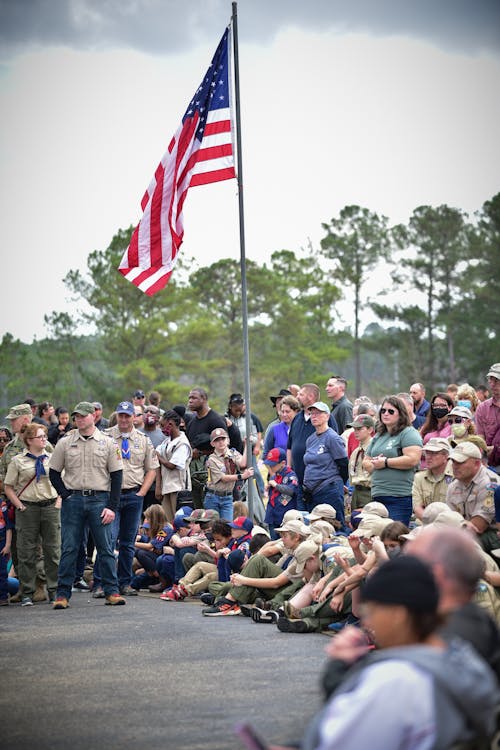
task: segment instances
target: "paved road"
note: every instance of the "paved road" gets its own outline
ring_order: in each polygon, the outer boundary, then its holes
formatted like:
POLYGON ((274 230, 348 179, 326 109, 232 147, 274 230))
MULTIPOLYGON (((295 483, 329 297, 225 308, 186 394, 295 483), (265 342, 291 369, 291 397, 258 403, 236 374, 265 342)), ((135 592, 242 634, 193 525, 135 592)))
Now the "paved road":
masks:
POLYGON ((52 611, 48 603, 26 608, 14 605, 0 609, 2 664, 0 686, 0 704, 2 723, 0 744, 4 750, 167 750, 223 750, 242 747, 231 731, 236 722, 245 719, 257 726, 264 737, 275 744, 301 737, 304 726, 320 704, 318 676, 325 661, 324 648, 328 639, 318 634, 283 634, 274 625, 258 625, 245 617, 202 618, 198 600, 168 604, 151 595, 128 599, 127 607, 110 607, 84 593, 73 594, 69 611, 52 611))

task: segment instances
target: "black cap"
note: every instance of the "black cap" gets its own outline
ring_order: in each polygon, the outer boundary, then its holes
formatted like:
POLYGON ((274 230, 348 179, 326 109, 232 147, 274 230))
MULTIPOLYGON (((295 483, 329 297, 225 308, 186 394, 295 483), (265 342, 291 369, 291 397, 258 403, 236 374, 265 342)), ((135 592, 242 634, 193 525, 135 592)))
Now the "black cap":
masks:
POLYGON ((140 390, 136 390, 134 393, 134 397, 139 398, 145 398, 145 394, 144 391, 140 390))
POLYGON ((401 555, 382 564, 367 581, 361 592, 363 601, 392 605, 401 605, 412 611, 421 613, 437 611, 439 592, 431 568, 417 557, 410 555, 401 555))
POLYGON ((274 406, 276 405, 277 398, 281 398, 288 395, 292 395, 291 391, 287 389, 281 388, 277 396, 271 396, 269 397, 274 406))

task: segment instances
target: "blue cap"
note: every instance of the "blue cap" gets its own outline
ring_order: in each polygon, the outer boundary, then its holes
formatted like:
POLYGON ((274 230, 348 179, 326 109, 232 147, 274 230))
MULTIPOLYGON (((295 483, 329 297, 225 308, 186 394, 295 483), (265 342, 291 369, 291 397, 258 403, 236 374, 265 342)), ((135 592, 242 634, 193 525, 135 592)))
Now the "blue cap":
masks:
POLYGON ((118 415, 119 413, 126 414, 130 416, 133 416, 135 412, 134 407, 132 403, 128 401, 123 401, 118 404, 115 411, 118 415))

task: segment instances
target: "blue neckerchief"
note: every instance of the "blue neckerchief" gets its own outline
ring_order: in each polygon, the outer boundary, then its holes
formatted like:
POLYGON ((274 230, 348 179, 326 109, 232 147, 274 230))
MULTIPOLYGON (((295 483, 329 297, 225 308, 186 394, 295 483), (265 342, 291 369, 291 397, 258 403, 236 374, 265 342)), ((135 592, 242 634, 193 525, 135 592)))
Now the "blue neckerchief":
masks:
POLYGON ((39 456, 35 456, 35 455, 28 452, 26 455, 31 458, 35 460, 36 483, 39 482, 42 476, 47 474, 46 473, 43 463, 47 456, 48 455, 43 454, 39 456))
POLYGON ((129 440, 127 436, 126 437, 122 438, 121 450, 123 460, 124 459, 130 460, 131 455, 130 452, 129 440))

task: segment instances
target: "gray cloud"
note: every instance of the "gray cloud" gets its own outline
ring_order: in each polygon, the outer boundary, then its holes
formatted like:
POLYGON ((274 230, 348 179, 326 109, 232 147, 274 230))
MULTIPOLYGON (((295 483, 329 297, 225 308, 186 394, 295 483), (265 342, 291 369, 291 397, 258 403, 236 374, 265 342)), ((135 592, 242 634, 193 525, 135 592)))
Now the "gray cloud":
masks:
MULTIPOLYGON (((229 18, 232 7, 228 0, 79 0, 0 0, 0 48, 4 59, 26 49, 50 45, 62 45, 80 49, 132 48, 154 54, 172 54, 218 36, 229 18)), ((246 0, 240 0, 238 7, 240 40, 265 43, 281 29, 292 26, 317 30, 331 29, 340 33, 362 32, 374 35, 403 35, 428 41, 444 49, 474 54, 485 52, 500 54, 500 2, 495 0, 354 0, 246 0)))

